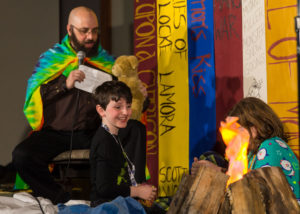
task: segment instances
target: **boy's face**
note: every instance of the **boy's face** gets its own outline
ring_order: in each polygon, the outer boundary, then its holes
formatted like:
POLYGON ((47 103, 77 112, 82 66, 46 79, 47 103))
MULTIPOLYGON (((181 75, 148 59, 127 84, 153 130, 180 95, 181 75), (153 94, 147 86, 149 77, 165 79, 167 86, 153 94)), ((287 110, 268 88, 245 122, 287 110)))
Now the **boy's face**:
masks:
POLYGON ((100 105, 95 106, 98 113, 102 118, 102 123, 103 123, 108 126, 109 129, 112 134, 118 134, 118 130, 121 128, 125 128, 130 117, 132 112, 131 105, 132 104, 128 104, 124 98, 120 98, 120 100, 116 102, 116 101, 111 100, 107 106, 105 111, 100 105))

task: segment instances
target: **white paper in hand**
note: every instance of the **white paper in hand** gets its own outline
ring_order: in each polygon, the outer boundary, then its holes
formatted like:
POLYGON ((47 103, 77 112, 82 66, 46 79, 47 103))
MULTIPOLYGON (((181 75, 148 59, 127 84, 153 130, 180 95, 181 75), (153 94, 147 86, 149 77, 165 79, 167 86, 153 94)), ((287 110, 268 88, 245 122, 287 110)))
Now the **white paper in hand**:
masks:
POLYGON ((109 74, 103 71, 89 67, 84 65, 80 65, 79 68, 80 71, 84 72, 85 76, 85 77, 84 81, 80 82, 76 81, 75 83, 75 87, 79 89, 83 90, 90 93, 93 93, 95 88, 105 82, 108 81, 112 80, 112 75, 109 74))

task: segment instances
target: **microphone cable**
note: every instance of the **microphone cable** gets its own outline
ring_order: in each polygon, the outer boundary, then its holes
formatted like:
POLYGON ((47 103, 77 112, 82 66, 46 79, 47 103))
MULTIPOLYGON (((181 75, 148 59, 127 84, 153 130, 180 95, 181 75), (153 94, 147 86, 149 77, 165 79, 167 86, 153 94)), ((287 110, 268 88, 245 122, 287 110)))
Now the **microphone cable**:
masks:
POLYGON ((40 209, 42 213, 42 214, 46 214, 45 213, 38 198, 36 197, 34 197, 38 203, 40 209))
MULTIPOLYGON (((79 102, 79 89, 77 89, 76 98, 76 102, 75 100, 76 105, 75 110, 75 115, 72 122, 72 126, 70 140, 69 155, 67 165, 65 170, 64 171, 62 179, 62 186, 64 187, 66 184, 66 178, 67 172, 69 169, 70 164, 71 160, 72 149, 73 145, 74 129, 75 122, 77 121, 77 117, 79 102)), ((45 214, 43 209, 38 198, 35 195, 34 197, 38 203, 40 209, 42 213, 43 214, 45 214)), ((59 195, 60 196, 64 191, 64 189, 61 189, 60 192, 57 193, 55 200, 56 201, 59 195)))
POLYGON ((77 121, 78 110, 79 102, 79 89, 77 89, 76 98, 75 104, 76 104, 75 110, 75 114, 73 119, 71 132, 70 139, 69 155, 66 169, 65 170, 63 176, 63 185, 67 184, 66 183, 66 179, 67 171, 69 170, 71 159, 72 152, 73 148, 72 149, 73 145, 74 129, 75 124, 77 121))
MULTIPOLYGON (((74 129, 75 124, 77 121, 78 112, 79 106, 79 89, 77 89, 75 104, 75 114, 73 118, 70 138, 69 154, 66 168, 64 171, 62 179, 62 182, 63 188, 66 184, 66 176, 70 166, 71 158, 73 147, 74 129)), ((79 65, 83 64, 83 60, 85 57, 85 52, 81 51, 80 50, 77 54, 79 65)), ((58 192, 56 199, 60 195, 58 192)), ((62 193, 63 189, 59 192, 62 193)))
MULTIPOLYGON (((75 111, 75 115, 73 119, 71 132, 70 139, 69 154, 68 158, 67 165, 63 173, 62 182, 63 189, 65 186, 67 181, 66 177, 67 173, 69 170, 70 165, 73 146, 74 128, 75 123, 77 120, 77 115, 79 103, 79 89, 77 89, 76 98, 75 105, 76 103, 75 111)), ((62 189, 61 189, 59 193, 57 195, 55 199, 55 201, 57 200, 58 196, 59 196, 66 190, 62 189)))

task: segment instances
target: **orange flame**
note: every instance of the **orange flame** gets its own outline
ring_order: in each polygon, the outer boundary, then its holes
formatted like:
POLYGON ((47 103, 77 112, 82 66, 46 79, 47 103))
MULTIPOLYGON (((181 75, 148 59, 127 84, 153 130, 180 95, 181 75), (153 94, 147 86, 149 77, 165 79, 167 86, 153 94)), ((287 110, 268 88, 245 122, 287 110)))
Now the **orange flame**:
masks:
POLYGON ((225 157, 229 159, 229 164, 228 171, 225 173, 230 176, 230 177, 227 183, 227 186, 232 183, 242 178, 244 174, 246 174, 248 170, 247 150, 249 142, 249 134, 247 130, 242 127, 237 122, 239 118, 237 117, 227 117, 225 122, 221 122, 221 125, 219 129, 221 133, 223 140, 227 147, 225 151, 225 157))

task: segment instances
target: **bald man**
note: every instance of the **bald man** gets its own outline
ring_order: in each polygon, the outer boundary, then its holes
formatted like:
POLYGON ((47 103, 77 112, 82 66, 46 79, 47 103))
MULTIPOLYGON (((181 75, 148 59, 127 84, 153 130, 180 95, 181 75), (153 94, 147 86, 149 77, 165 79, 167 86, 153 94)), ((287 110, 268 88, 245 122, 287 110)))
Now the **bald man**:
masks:
MULTIPOLYGON (((16 146, 13 152, 13 163, 20 176, 30 187, 33 191, 33 196, 40 196, 50 199, 54 204, 67 202, 71 197, 70 193, 64 191, 62 187, 54 181, 51 174, 48 169, 49 162, 56 156, 61 153, 70 149, 85 149, 90 148, 90 143, 93 136, 101 121, 96 111, 96 104, 90 93, 78 89, 74 87, 76 81, 80 82, 84 80, 85 76, 83 72, 78 69, 78 63, 77 51, 83 51, 87 54, 82 63, 88 66, 98 69, 110 74, 114 59, 105 52, 102 48, 99 41, 99 27, 96 14, 90 9, 85 7, 76 7, 70 13, 67 28, 68 33, 60 44, 56 44, 50 49, 41 55, 28 82, 24 110, 25 115, 33 130, 30 136, 16 146)), ((145 145, 146 137, 145 127, 137 121, 131 121, 124 133, 123 139, 131 138, 136 140, 134 142, 129 139, 128 148, 136 148, 132 143, 140 142, 142 158, 135 159, 133 156, 133 162, 141 162, 142 166, 140 171, 142 171, 139 181, 144 180, 145 164, 145 156, 146 150, 145 145), (135 128, 135 132, 129 130, 132 126, 135 128), (136 132, 140 134, 136 138, 136 132)), ((135 152, 128 151, 129 156, 135 152)))

